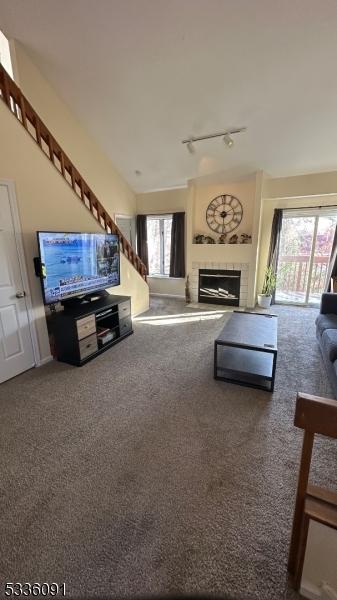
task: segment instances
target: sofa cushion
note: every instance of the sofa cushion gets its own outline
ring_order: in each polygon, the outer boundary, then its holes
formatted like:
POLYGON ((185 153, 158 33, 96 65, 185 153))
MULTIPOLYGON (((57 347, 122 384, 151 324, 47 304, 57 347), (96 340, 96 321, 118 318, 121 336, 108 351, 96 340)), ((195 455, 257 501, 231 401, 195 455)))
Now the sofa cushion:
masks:
POLYGON ((316 320, 317 331, 318 330, 320 334, 321 336, 325 330, 328 329, 337 329, 337 315, 333 314, 319 314, 316 320))
POLYGON ((337 358, 337 329, 326 329, 322 335, 322 347, 324 351, 328 357, 330 361, 334 362, 337 358))

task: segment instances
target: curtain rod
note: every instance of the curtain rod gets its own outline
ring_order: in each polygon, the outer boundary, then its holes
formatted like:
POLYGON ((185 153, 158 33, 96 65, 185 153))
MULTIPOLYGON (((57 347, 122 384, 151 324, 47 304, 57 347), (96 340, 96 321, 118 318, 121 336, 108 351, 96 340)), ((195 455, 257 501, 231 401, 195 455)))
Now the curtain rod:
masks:
POLYGON ((184 213, 185 215, 185 211, 183 210, 171 210, 169 211, 161 211, 154 213, 137 213, 140 215, 152 217, 165 216, 170 216, 177 213, 184 213))
POLYGON ((292 210, 311 209, 315 209, 328 208, 326 209, 333 208, 337 208, 337 205, 329 205, 323 206, 325 205, 322 205, 318 206, 312 206, 296 207, 282 208, 279 210, 286 210, 284 211, 292 210))

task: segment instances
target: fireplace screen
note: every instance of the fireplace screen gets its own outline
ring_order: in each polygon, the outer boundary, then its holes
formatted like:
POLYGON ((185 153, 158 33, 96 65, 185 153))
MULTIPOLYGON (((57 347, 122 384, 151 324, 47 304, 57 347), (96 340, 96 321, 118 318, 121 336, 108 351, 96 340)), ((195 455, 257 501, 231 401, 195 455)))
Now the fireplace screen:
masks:
POLYGON ((241 271, 233 270, 205 269, 199 271, 199 287, 198 298, 199 302, 236 306, 239 306, 240 296, 240 283, 241 271))

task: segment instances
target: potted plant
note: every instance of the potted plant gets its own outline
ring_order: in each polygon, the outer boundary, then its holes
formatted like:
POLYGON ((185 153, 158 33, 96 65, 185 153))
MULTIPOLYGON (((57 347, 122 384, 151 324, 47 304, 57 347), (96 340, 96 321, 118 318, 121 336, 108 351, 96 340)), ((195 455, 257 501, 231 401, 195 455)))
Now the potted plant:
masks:
POLYGON ((261 294, 258 294, 258 305, 262 308, 269 308, 271 303, 272 295, 276 287, 276 274, 272 267, 270 266, 266 268, 264 282, 261 294))

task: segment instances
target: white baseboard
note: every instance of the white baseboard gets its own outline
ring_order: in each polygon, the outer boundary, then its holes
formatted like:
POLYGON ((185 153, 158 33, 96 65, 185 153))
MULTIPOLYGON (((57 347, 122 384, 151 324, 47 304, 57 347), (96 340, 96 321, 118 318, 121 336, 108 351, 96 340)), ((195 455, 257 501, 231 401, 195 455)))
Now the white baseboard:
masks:
POLYGON ((173 298, 181 299, 185 300, 185 296, 183 295, 164 294, 161 293, 150 293, 150 296, 160 297, 164 297, 173 298))
POLYGON ((321 600, 321 590, 316 586, 312 584, 307 581, 302 580, 301 584, 300 593, 302 595, 306 598, 310 600, 321 600))
POLYGON ((328 584, 324 583, 321 588, 305 580, 302 580, 301 584, 300 593, 301 595, 309 600, 337 600, 337 591, 331 588, 328 584))
POLYGON ((38 361, 36 365, 38 367, 40 367, 52 361, 53 359, 52 355, 48 355, 48 356, 38 361))

